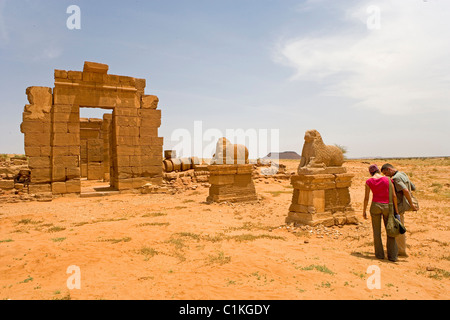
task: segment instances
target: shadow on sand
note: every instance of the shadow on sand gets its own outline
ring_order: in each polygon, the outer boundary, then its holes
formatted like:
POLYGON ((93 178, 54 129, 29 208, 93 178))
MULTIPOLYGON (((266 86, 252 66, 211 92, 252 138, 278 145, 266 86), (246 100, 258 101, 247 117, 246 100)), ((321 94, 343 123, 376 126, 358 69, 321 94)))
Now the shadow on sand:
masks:
POLYGON ((385 262, 390 263, 395 263, 400 261, 393 262, 395 261, 391 261, 385 258, 386 259, 379 259, 371 252, 359 252, 355 251, 350 254, 353 256, 359 258, 368 259, 366 260, 371 260, 375 261, 376 260, 385 262))

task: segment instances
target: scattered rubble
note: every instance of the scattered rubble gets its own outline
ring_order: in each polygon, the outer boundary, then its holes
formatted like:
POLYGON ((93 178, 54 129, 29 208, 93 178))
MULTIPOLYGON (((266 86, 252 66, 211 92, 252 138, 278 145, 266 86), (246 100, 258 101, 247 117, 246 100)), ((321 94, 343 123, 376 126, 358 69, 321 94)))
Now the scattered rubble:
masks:
MULTIPOLYGON (((346 236, 342 231, 343 226, 335 226, 327 227, 321 224, 314 226, 305 225, 301 225, 297 223, 289 223, 279 227, 277 229, 286 231, 295 234, 300 235, 304 235, 308 237, 314 236, 319 239, 327 238, 330 239, 338 239, 342 238, 346 236)), ((364 232, 366 228, 362 225, 358 225, 353 231, 360 232, 364 232)), ((304 243, 309 243, 309 240, 305 240, 304 243)))

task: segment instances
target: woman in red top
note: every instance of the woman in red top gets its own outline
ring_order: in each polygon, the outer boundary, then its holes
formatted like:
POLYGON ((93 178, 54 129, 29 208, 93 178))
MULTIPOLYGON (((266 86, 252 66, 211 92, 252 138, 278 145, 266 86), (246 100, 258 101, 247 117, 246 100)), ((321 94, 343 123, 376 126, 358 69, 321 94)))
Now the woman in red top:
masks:
MULTIPOLYGON (((389 184, 392 183, 389 178, 381 175, 379 168, 375 165, 371 165, 369 168, 369 172, 372 177, 366 181, 365 190, 365 194, 363 210, 363 215, 364 219, 367 219, 367 208, 369 201, 370 192, 372 191, 373 195, 370 211, 372 223, 374 243, 375 255, 378 259, 383 259, 385 258, 381 234, 381 218, 383 218, 384 225, 386 226, 389 213, 389 184)), ((391 261, 397 261, 398 255, 398 249, 395 238, 387 236, 387 249, 388 259, 391 261)), ((398 212, 397 203, 394 187, 391 191, 394 206, 395 208, 395 212, 398 212)))

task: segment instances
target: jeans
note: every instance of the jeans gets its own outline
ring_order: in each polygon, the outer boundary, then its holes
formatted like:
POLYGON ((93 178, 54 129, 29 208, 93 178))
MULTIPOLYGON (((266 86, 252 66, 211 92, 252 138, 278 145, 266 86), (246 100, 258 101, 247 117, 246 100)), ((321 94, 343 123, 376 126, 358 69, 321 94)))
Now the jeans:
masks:
MULTIPOLYGON (((371 218, 372 222, 374 245, 375 251, 375 256, 379 259, 384 259, 385 257, 381 234, 381 220, 383 217, 383 221, 386 228, 389 212, 389 205, 382 203, 372 202, 370 209, 371 218)), ((391 261, 397 261, 398 257, 398 248, 396 238, 387 236, 387 249, 388 259, 391 261)))

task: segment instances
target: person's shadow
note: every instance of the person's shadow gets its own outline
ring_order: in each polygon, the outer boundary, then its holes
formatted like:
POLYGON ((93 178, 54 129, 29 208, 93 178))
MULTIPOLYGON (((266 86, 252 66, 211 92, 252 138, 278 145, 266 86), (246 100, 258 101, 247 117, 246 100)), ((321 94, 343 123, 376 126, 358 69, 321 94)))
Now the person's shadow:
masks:
POLYGON ((353 256, 359 258, 363 258, 369 260, 377 260, 390 263, 396 263, 396 262, 388 260, 389 259, 378 259, 373 253, 369 252, 359 252, 355 251, 350 254, 353 256))

